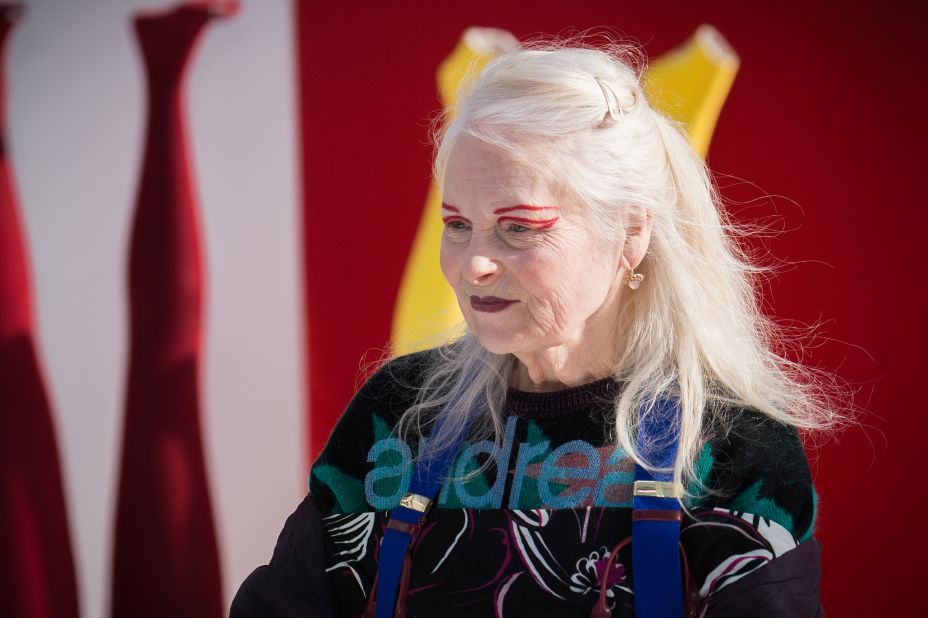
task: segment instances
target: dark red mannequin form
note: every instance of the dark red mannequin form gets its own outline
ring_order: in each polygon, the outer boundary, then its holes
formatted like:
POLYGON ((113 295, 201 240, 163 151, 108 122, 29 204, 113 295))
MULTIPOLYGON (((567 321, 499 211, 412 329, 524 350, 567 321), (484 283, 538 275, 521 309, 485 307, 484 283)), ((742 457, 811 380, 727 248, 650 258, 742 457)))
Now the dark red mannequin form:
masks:
POLYGON ((59 460, 49 400, 46 393, 36 348, 26 243, 22 230, 12 169, 6 145, 7 130, 5 57, 9 33, 24 10, 21 4, 0 4, 0 163, 0 615, 20 618, 71 617, 78 615, 78 598, 59 460))
POLYGON ((22 4, 0 4, 0 80, 0 616, 35 618, 50 616, 77 616, 77 588, 74 576, 74 566, 51 410, 37 355, 26 243, 21 226, 12 168, 6 146, 6 50, 9 33, 23 12, 22 4))
POLYGON ((148 116, 142 172, 132 230, 129 269, 130 333, 131 345, 113 570, 112 609, 113 617, 176 616, 218 617, 227 614, 222 602, 219 560, 200 430, 199 394, 202 348, 201 326, 203 270, 198 214, 186 140, 186 126, 183 107, 185 71, 204 26, 214 17, 232 15, 239 9, 236 1, 186 3, 164 12, 136 14, 134 24, 146 68, 148 88, 148 116))

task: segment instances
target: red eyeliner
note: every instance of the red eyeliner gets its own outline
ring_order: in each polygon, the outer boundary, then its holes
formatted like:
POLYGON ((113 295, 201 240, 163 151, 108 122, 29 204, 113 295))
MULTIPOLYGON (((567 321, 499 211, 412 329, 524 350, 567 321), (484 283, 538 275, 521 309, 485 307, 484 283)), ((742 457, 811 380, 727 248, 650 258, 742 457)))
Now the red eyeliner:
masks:
POLYGON ((454 215, 452 216, 446 216, 441 219, 446 224, 453 221, 461 221, 467 223, 468 220, 461 216, 454 215))
POLYGON ((520 217, 506 216, 508 217, 500 217, 498 221, 501 223, 507 222, 511 222, 538 230, 542 231, 550 229, 558 220, 560 218, 556 217, 544 220, 539 220, 520 217))
POLYGON ((544 210, 558 210, 558 207, 550 206, 540 206, 518 205, 509 207, 501 208, 494 211, 494 214, 501 214, 517 210, 539 211, 544 210))

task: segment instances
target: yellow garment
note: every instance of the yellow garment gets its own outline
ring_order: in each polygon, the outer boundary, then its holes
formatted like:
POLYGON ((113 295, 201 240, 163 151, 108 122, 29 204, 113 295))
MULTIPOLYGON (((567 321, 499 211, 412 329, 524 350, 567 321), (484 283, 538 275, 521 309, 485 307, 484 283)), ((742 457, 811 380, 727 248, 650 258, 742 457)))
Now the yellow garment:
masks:
MULTIPOLYGON (((720 112, 739 68, 739 59, 721 35, 712 26, 704 25, 699 27, 691 39, 655 60, 644 77, 644 88, 651 103, 667 116, 681 123, 686 130, 696 150, 705 157, 720 112)), ((394 354, 403 354, 438 345, 449 331, 463 321, 453 292, 442 276, 439 264, 440 241, 442 232, 440 188, 432 181, 400 287, 393 318, 392 339, 394 354)), ((518 47, 516 39, 508 32, 490 29, 470 28, 464 34, 456 47, 438 69, 437 82, 443 106, 453 114, 460 82, 473 68, 479 70, 499 54, 518 47)))
POLYGON ((701 25, 692 38, 679 47, 659 57, 651 63, 644 77, 644 88, 650 102, 665 115, 683 124, 695 149, 705 159, 718 117, 729 92, 740 64, 739 58, 718 31, 707 25, 701 25))

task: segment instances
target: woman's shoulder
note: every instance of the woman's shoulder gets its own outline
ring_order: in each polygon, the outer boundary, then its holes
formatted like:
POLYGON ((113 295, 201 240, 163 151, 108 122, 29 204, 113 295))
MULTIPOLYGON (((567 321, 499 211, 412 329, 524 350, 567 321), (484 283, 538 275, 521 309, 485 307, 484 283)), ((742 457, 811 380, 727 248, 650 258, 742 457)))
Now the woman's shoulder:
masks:
POLYGON ((799 542, 812 536, 817 504, 817 499, 802 439, 796 428, 778 421, 756 410, 735 407, 719 414, 709 424, 707 440, 696 462, 696 477, 703 486, 690 490, 697 495, 695 506, 702 508, 719 508, 738 513, 750 514, 776 523, 784 528, 799 542))
POLYGON ((310 493, 322 512, 361 512, 369 509, 367 497, 369 488, 365 487, 371 462, 400 455, 408 448, 396 435, 396 425, 403 413, 414 404, 428 369, 435 360, 435 350, 428 350, 395 358, 381 365, 357 391, 333 429, 322 452, 313 465, 309 481, 310 493))
POLYGON ((324 533, 320 513, 308 495, 293 513, 289 516, 278 539, 269 563, 254 570, 241 585, 231 604, 230 618, 252 618, 272 616, 283 618, 301 616, 311 616, 323 618, 334 616, 331 595, 325 572, 324 553, 318 549, 322 547, 324 533))
POLYGON ((437 351, 433 348, 393 358, 381 364, 366 377, 348 404, 335 428, 335 432, 343 425, 370 419, 371 414, 375 414, 384 421, 392 425, 406 409, 413 404, 424 382, 428 369, 435 363, 437 351))
POLYGON ((437 349, 429 349, 392 358, 381 364, 369 375, 355 394, 352 403, 356 400, 386 404, 393 404, 414 399, 425 378, 428 368, 434 365, 438 353, 437 349))

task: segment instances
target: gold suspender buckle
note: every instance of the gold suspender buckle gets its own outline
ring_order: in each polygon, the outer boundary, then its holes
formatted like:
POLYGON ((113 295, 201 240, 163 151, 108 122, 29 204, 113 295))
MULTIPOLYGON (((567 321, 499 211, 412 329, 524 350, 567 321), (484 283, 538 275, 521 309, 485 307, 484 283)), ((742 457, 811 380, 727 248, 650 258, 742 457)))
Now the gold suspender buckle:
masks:
POLYGON ((663 498, 671 498, 682 499, 683 495, 683 489, 680 483, 646 480, 636 480, 634 483, 634 495, 637 496, 663 498))
POLYGON ((400 501, 400 506, 425 514, 429 509, 431 505, 431 500, 424 496, 413 493, 406 493, 400 501))

